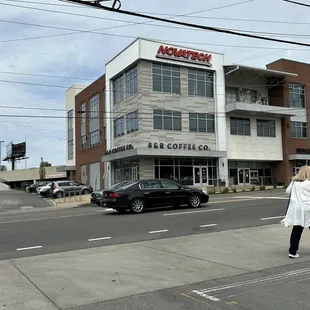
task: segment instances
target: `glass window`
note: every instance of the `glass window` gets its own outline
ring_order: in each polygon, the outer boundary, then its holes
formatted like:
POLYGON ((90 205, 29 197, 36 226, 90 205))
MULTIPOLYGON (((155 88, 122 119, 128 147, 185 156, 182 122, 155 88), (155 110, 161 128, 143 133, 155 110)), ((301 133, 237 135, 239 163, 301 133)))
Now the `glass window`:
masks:
POLYGON ((118 137, 124 135, 125 131, 124 124, 124 117, 121 117, 114 120, 114 137, 118 137))
POLYGON ((72 160, 74 156, 74 153, 73 140, 69 140, 71 141, 68 141, 68 160, 72 160))
POLYGON ((67 115, 68 119, 68 130, 72 129, 73 127, 73 110, 69 110, 71 111, 68 111, 67 115))
POLYGON ((154 129, 171 130, 177 131, 181 131, 182 129, 182 125, 181 112, 175 111, 154 109, 153 112, 154 129))
POLYGON ((238 101, 238 89, 236 88, 228 87, 225 89, 226 103, 226 104, 230 104, 235 103, 238 101))
POLYGON ((84 136, 81 136, 81 149, 84 150, 86 149, 86 135, 82 135, 84 136))
POLYGON ((307 123, 301 122, 295 122, 291 121, 290 125, 291 133, 291 137, 293 138, 302 139, 306 139, 308 138, 307 123))
POLYGON ((200 70, 193 69, 189 69, 188 72, 188 94, 193 96, 197 96, 213 98, 214 96, 214 76, 213 72, 200 70))
POLYGON ((90 136, 90 147, 93 147, 100 144, 100 130, 96 130, 96 131, 90 133, 89 138, 90 136))
POLYGON ((126 98, 130 97, 137 93, 138 85, 137 73, 138 74, 137 66, 135 66, 127 71, 125 74, 126 86, 126 98))
POLYGON ((195 132, 214 133, 215 131, 215 122, 214 115, 212 115, 204 113, 189 113, 189 129, 191 132, 195 132))
POLYGON ((180 68, 178 67, 167 65, 157 64, 153 63, 152 68, 153 90, 154 91, 162 91, 162 92, 179 94, 181 93, 180 72, 180 68))
POLYGON ((250 124, 250 119, 244 118, 239 118, 231 117, 230 120, 230 131, 231 135, 244 135, 249 136, 251 135, 250 124))
POLYGON ((305 108, 305 87, 304 85, 294 84, 289 84, 289 105, 290 107, 299 108, 305 108))
POLYGON ((161 187, 160 188, 160 183, 157 181, 146 181, 148 182, 144 182, 140 184, 140 188, 143 189, 160 189, 161 187))
POLYGON ((139 127, 138 126, 138 111, 135 111, 126 115, 126 125, 127 133, 129 133, 137 131, 139 127))
POLYGON ((96 95, 90 98, 89 101, 89 107, 90 119, 98 118, 99 116, 99 94, 96 94, 96 95))
POLYGON ((261 120, 257 119, 257 136, 266 137, 276 137, 276 125, 275 120, 261 120))
POLYGON ((84 103, 82 103, 80 107, 81 120, 81 124, 85 124, 86 122, 86 104, 84 103))
POLYGON ((178 185, 175 183, 167 180, 163 180, 161 181, 163 188, 170 189, 178 189, 178 185))
POLYGON ((112 82, 113 84, 113 100, 114 104, 116 104, 122 101, 123 101, 123 75, 121 75, 112 82))

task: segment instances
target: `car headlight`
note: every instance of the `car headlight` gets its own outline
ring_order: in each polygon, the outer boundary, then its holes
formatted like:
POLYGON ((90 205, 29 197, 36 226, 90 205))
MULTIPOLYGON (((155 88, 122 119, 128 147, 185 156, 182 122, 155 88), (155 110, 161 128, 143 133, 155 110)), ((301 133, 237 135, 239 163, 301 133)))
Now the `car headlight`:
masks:
POLYGON ((206 190, 202 190, 203 194, 208 195, 208 191, 206 190))

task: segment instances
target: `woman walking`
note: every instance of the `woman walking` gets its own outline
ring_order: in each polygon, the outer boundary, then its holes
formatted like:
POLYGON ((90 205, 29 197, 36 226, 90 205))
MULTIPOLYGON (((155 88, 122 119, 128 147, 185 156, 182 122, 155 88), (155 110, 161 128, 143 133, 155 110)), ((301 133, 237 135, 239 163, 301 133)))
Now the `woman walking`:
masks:
POLYGON ((299 256, 298 252, 300 240, 305 227, 310 227, 310 166, 307 165, 300 168, 299 172, 292 178, 292 181, 286 190, 286 193, 290 194, 288 209, 285 217, 281 222, 287 227, 293 227, 292 230, 290 239, 289 258, 298 258, 299 256))

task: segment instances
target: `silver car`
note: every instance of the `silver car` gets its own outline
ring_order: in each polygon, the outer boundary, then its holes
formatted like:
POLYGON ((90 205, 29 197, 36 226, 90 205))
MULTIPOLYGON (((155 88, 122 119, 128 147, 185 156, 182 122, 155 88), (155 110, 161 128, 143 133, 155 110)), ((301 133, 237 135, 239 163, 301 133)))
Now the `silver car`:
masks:
POLYGON ((76 195, 87 195, 92 193, 93 192, 93 188, 92 187, 75 181, 67 180, 65 180, 61 181, 55 181, 51 188, 52 192, 52 196, 55 198, 61 198, 65 196, 76 195))

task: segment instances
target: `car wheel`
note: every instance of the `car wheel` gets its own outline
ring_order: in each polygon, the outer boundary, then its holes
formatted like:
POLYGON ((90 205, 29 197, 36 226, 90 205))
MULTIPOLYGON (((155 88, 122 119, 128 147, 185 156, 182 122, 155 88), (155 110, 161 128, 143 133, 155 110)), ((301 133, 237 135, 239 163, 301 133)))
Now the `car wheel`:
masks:
POLYGON ((56 195, 57 198, 63 198, 63 193, 61 192, 57 192, 56 195))
POLYGON ((116 208, 115 210, 120 213, 123 214, 125 214, 127 210, 128 209, 122 208, 116 208))
POLYGON ((201 203, 201 199, 199 195, 197 194, 192 194, 189 198, 189 207, 196 208, 200 207, 201 203))
POLYGON ((142 213, 144 209, 145 205, 144 201, 140 198, 136 198, 132 200, 130 204, 130 209, 131 213, 138 214, 138 213, 142 213))
POLYGON ((83 189, 82 195, 89 195, 90 194, 90 190, 89 189, 85 189, 84 191, 83 189))

